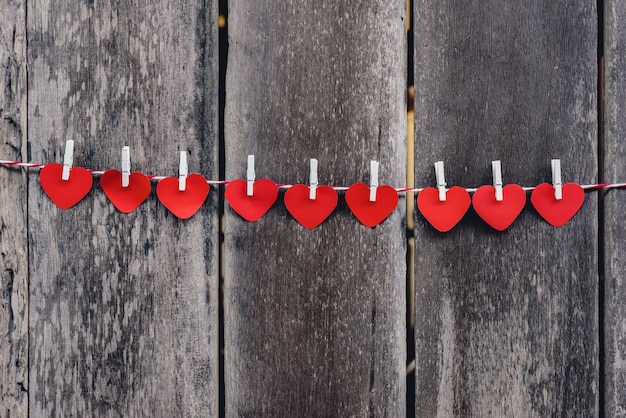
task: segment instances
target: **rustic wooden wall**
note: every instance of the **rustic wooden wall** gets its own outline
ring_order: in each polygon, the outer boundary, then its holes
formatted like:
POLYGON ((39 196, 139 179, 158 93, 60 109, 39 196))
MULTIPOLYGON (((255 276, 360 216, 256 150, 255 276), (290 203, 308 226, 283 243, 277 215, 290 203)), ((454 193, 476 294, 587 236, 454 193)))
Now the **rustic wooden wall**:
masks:
MULTIPOLYGON (((626 263, 623 258, 626 253, 626 224, 624 214, 626 195, 624 190, 610 190, 604 195, 605 305, 605 321, 604 326, 606 341, 604 354, 605 358, 604 400, 606 416, 626 416, 626 365, 623 358, 626 351, 626 309, 624 305, 626 298, 626 263)), ((605 2, 605 72, 604 83, 605 123, 604 174, 606 182, 626 182, 626 167, 624 163, 626 156, 626 147, 624 143, 626 124, 624 115, 626 107, 626 49, 626 5, 621 2, 611 0, 605 2)))
MULTIPOLYGON (((216 192, 193 218, 183 221, 172 216, 153 193, 145 204, 129 215, 118 213, 95 182, 91 193, 75 207, 65 212, 55 207, 43 192, 35 173, 29 176, 28 198, 29 218, 30 322, 30 414, 36 416, 212 416, 217 415, 217 225, 216 192)), ((120 168, 121 146, 130 145, 132 169, 150 174, 177 175, 179 150, 188 150, 190 169, 211 178, 217 177, 217 76, 216 7, 213 1, 189 0, 180 1, 116 2, 32 1, 28 3, 28 121, 29 159, 36 162, 61 162, 66 139, 76 140, 74 164, 99 169, 120 168)))
MULTIPOLYGON (((225 342, 226 416, 401 416, 405 415, 405 243, 403 222, 404 204, 374 230, 363 226, 350 214, 341 195, 339 207, 324 224, 313 230, 304 229, 286 212, 281 195, 275 207, 257 223, 247 223, 227 208, 225 234, 225 342)), ((245 178, 247 153, 256 155, 256 175, 284 183, 308 183, 309 158, 319 158, 319 184, 346 185, 369 179, 369 159, 381 161, 381 184, 403 185, 405 176, 405 0, 356 2, 236 0, 229 4, 229 55, 226 94, 226 178, 245 178)))
MULTIPOLYGON (((26 175, 18 171, 2 169, 0 173, 0 267, 0 416, 26 416, 28 408, 28 261, 26 195, 26 175)), ((26 75, 25 2, 1 0, 0 8, 0 159, 21 160, 25 158, 26 130, 26 75)))
MULTIPOLYGON (((625 313, 623 191, 607 191, 598 214, 598 192, 587 192, 584 206, 568 225, 553 229, 529 205, 505 233, 492 230, 471 211, 452 232, 441 235, 415 214, 416 405, 405 405, 405 260, 404 203, 375 230, 360 225, 340 198, 338 209, 316 230, 303 229, 285 210, 282 195, 264 219, 248 224, 226 206, 225 243, 225 412, 227 416, 334 415, 402 416, 415 407, 416 416, 626 415, 623 354, 626 349, 625 313), (604 324, 598 314, 598 268, 605 272, 604 324), (598 266, 598 228, 604 230, 603 266, 598 266), (599 335, 606 337, 604 352, 599 352, 599 335)), ((95 181, 92 192, 74 208, 61 212, 42 192, 36 171, 1 169, 0 184, 0 416, 218 416, 218 371, 217 194, 214 189, 200 212, 185 222, 173 217, 153 195, 130 216, 117 212, 95 181)), ((444 159, 448 184, 470 187, 491 183, 490 160, 501 159, 505 182, 529 186, 550 181, 550 158, 561 158, 565 182, 595 183, 599 167, 606 182, 625 181, 623 130, 626 6, 615 0, 605 0, 606 94, 604 165, 597 163, 597 16, 596 1, 508 1, 415 0, 415 183, 434 186, 433 161, 444 159)), ((217 3, 198 0, 133 2, 0 0, 0 159, 61 162, 65 140, 75 139, 75 164, 97 169, 119 168, 121 146, 130 145, 133 169, 152 174, 177 175, 179 150, 189 150, 190 170, 217 179, 217 3)), ((230 4, 230 44, 226 122, 226 179, 245 176, 246 155, 256 154, 257 175, 285 183, 308 182, 309 157, 320 159, 320 184, 347 185, 369 179, 369 159, 381 161, 381 182, 397 186, 405 182, 405 2, 401 0, 360 2, 232 0, 230 4)))
MULTIPOLYGON (((471 211, 450 233, 439 234, 420 215, 416 215, 416 416, 594 416, 598 414, 598 336, 597 193, 587 193, 584 206, 569 224, 557 229, 544 222, 529 205, 510 229, 501 233, 491 229, 471 211)), ((434 185, 433 161, 444 159, 448 184, 472 187, 492 183, 490 161, 502 160, 504 182, 531 186, 551 181, 550 158, 561 158, 564 180, 587 184, 597 181, 596 49, 597 19, 595 1, 503 1, 420 0, 415 2, 415 183, 434 185)))

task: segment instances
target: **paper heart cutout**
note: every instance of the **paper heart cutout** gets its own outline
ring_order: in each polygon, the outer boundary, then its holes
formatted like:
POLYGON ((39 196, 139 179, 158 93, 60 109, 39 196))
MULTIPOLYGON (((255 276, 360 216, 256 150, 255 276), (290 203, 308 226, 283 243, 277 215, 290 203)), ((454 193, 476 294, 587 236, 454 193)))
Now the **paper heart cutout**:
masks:
POLYGON ((278 195, 278 190, 277 185, 272 181, 264 178, 254 181, 253 196, 247 196, 247 182, 243 180, 239 179, 230 182, 226 188, 225 193, 225 198, 235 212, 248 221, 254 222, 260 219, 272 206, 277 199, 278 195))
POLYGON ((376 201, 372 202, 369 200, 370 192, 370 187, 362 183, 357 183, 350 186, 346 192, 345 197, 348 206, 352 212, 363 225, 373 228, 379 224, 391 214, 397 205, 398 199, 398 195, 395 189, 386 185, 378 186, 376 190, 376 201))
POLYGON ((471 201, 469 194, 463 187, 455 186, 447 190, 446 195, 446 201, 439 201, 439 192, 437 188, 430 187, 423 190, 418 194, 417 201, 418 209, 430 224, 436 229, 441 232, 446 232, 452 229, 463 217, 469 208, 471 201))
POLYGON ((511 225, 521 212, 525 205, 526 201, 526 193, 521 186, 514 184, 508 184, 502 188, 503 200, 498 202, 495 197, 495 187, 490 185, 485 185, 478 188, 474 194, 472 200, 472 204, 477 214, 488 224, 493 228, 499 231, 503 231, 511 225))
POLYGON ((565 225, 577 212, 582 207, 584 200, 584 191, 581 186, 575 183, 567 183, 562 186, 562 199, 558 201, 555 197, 555 192, 553 186, 547 183, 544 183, 537 186, 533 191, 531 195, 531 202, 541 217, 551 225, 557 227, 565 225))
POLYGON ((286 208, 297 221, 306 228, 313 229, 322 223, 332 212, 337 204, 338 196, 335 190, 328 186, 318 186, 316 190, 316 200, 309 199, 309 187, 303 184, 296 184, 288 189, 285 193, 284 200, 286 208))
POLYGON ((166 208, 176 216, 181 219, 187 219, 194 215, 200 208, 208 196, 210 188, 205 179, 200 174, 191 174, 186 179, 186 184, 185 191, 178 191, 179 178, 168 177, 160 181, 157 185, 156 191, 159 199, 166 208))
POLYGON ((122 173, 117 170, 107 170, 100 178, 100 185, 107 197, 120 212, 129 213, 133 211, 147 199, 151 191, 151 186, 149 178, 142 173, 136 172, 131 173, 129 177, 129 183, 127 187, 122 187, 122 173))
POLYGON ((64 210, 69 209, 85 197, 92 187, 93 180, 92 176, 85 168, 79 167, 73 167, 70 171, 70 175, 68 180, 62 180, 63 165, 52 163, 44 166, 40 172, 40 183, 44 191, 55 204, 60 208, 64 210))

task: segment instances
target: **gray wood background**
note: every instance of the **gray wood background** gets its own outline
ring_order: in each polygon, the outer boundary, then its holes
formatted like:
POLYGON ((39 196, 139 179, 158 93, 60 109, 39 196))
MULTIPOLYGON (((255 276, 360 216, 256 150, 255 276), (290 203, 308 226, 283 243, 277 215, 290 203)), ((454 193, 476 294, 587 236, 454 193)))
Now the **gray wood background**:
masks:
MULTIPOLYGON (((60 212, 43 193, 36 174, 30 174, 28 192, 28 222, 30 289, 29 413, 33 416, 211 416, 217 414, 217 288, 217 194, 188 222, 171 216, 154 194, 131 215, 119 214, 96 183, 88 196, 73 209, 60 212)), ((194 0, 185 1, 131 2, 28 2, 28 158, 36 162, 61 161, 66 138, 76 140, 74 164, 97 169, 120 168, 121 146, 130 145, 132 169, 146 173, 178 175, 178 150, 188 150, 190 168, 209 177, 217 177, 217 110, 216 7, 194 0)))
MULTIPOLYGON (((567 225, 556 229, 544 222, 529 205, 511 227, 501 234, 491 229, 471 212, 449 234, 439 234, 417 214, 416 225, 416 258, 416 416, 596 416, 598 412, 598 277, 597 244, 598 230, 597 193, 587 193, 583 208, 567 225)), ((421 0, 415 2, 415 182, 434 185, 433 161, 444 159, 448 184, 469 187, 492 183, 490 161, 501 159, 504 182, 531 186, 551 181, 550 158, 561 158, 564 180, 587 184, 597 181, 597 132, 596 3, 588 1, 499 1, 421 0)))
MULTIPOLYGON (((402 204, 387 220, 374 229, 364 227, 349 212, 341 195, 338 209, 319 227, 310 231, 299 225, 284 208, 281 192, 278 204, 257 223, 246 223, 230 209, 226 210, 225 265, 226 416, 405 416, 405 246, 402 204)), ((266 177, 282 183, 308 183, 309 158, 319 158, 319 184, 342 185, 369 181, 369 159, 381 161, 381 184, 403 184, 405 176, 406 5, 404 0, 359 2, 275 1, 237 0, 229 3, 229 69, 226 88, 226 178, 245 178, 247 154, 255 154, 257 178, 266 177)))
MULTIPOLYGON (((257 223, 247 223, 226 205, 224 270, 224 388, 218 384, 218 192, 213 189, 206 204, 191 220, 179 221, 152 196, 132 215, 118 213, 95 181, 91 193, 73 209, 60 211, 41 190, 37 170, 0 169, 0 417, 79 416, 249 416, 522 416, 626 416, 626 335, 623 191, 587 192, 584 207, 565 227, 552 228, 528 205, 513 225, 503 233, 492 230, 471 210, 451 233, 439 234, 416 212, 415 227, 415 405, 405 403, 406 241, 403 199, 391 217, 373 230, 359 224, 341 199, 326 223, 311 231, 300 226, 283 207, 283 191, 272 210, 257 223), (219 391, 224 389, 225 409, 218 407, 219 391)), ((600 27, 596 1, 414 1, 415 184, 434 185, 433 161, 444 159, 448 184, 471 187, 492 183, 490 160, 501 159, 505 182, 531 186, 551 181, 550 158, 561 158, 565 182, 592 183, 626 181, 623 113, 626 102, 626 6, 616 0, 604 0, 605 26, 600 27), (598 127, 598 30, 605 34, 605 133, 598 127)), ((75 165, 98 169, 119 168, 122 145, 130 145, 133 171, 177 176, 179 150, 189 151, 190 171, 218 179, 218 114, 217 3, 198 0, 133 2, 0 0, 0 159, 61 163, 66 139, 75 139, 75 165)), ((309 158, 320 159, 320 184, 345 185, 369 180, 369 159, 381 161, 381 184, 402 185, 405 180, 406 3, 402 0, 361 2, 230 0, 225 130, 226 179, 244 178, 248 153, 256 156, 256 175, 282 183, 308 183, 309 158)))
MULTIPOLYGON (((28 259, 26 193, 26 174, 10 170, 0 169, 0 277, 0 416, 26 416, 28 409, 28 288, 28 259)), ((24 160, 26 156, 25 150, 26 138, 26 87, 26 74, 25 1, 0 0, 0 117, 0 159, 24 160)))
MULTIPOLYGON (((626 416, 626 365, 624 358, 626 351, 626 263, 624 259, 626 248, 626 226, 624 212, 626 197, 623 190, 609 190, 604 197, 604 262, 605 318, 604 329, 606 338, 605 355, 605 402, 606 416, 626 416)), ((626 40, 626 5, 621 2, 612 0, 605 3, 605 56, 604 65, 605 117, 604 180, 608 182, 625 182, 626 174, 625 160, 626 156, 626 148, 624 142, 626 127, 624 116, 626 101, 626 51, 624 47, 626 40)))

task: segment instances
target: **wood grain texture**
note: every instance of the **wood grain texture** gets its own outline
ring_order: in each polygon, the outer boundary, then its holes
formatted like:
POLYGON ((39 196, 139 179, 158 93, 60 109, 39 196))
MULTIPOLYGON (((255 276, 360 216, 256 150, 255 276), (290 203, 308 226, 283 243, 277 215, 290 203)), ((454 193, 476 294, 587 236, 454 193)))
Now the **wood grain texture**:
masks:
MULTIPOLYGON (((227 207, 225 234, 225 342, 226 416, 405 416, 405 244, 402 202, 391 216, 374 230, 363 226, 350 213, 341 194, 339 206, 324 224, 313 230, 304 229, 286 211, 281 193, 275 206, 257 223, 246 223, 227 207)), ((369 179, 369 159, 381 161, 381 184, 403 185, 405 179, 405 2, 401 0, 359 2, 236 0, 229 4, 229 51, 225 131, 226 135, 226 178, 245 178, 246 155, 255 154, 257 178, 268 177, 279 183, 308 183, 309 158, 319 158, 319 184, 346 185, 369 179)))
MULTIPOLYGON (((183 221, 174 217, 158 201, 154 192, 132 215, 118 213, 95 181, 92 191, 76 207, 62 212, 45 196, 35 175, 29 179, 30 345, 30 413, 34 416, 217 416, 217 200, 215 190, 195 217, 183 221)), ((32 1, 28 10, 29 141, 30 159, 37 162, 62 162, 65 139, 75 139, 74 165, 97 169, 120 168, 121 146, 130 145, 132 171, 177 176, 179 150, 188 150, 190 172, 200 172, 208 178, 217 177, 216 103, 217 73, 216 4, 199 0, 165 1, 142 2, 32 1)))
MULTIPOLYGON (((28 276, 26 174, 17 170, 0 167, 0 263, 0 417, 26 417, 28 412, 28 276)), ((25 1, 0 0, 0 159, 21 160, 25 157, 26 131, 26 40, 25 1)))
MULTIPOLYGON (((606 416, 615 417, 626 416, 626 388, 623 384, 626 380, 626 308, 624 304, 626 297, 626 263, 623 258, 626 253, 626 229, 625 214, 626 195, 623 190, 608 190, 604 197, 604 232, 605 276, 604 280, 605 298, 605 353, 604 400, 606 416)), ((608 182, 624 182, 626 178, 626 169, 624 162, 626 155, 626 147, 623 140, 626 135, 626 123, 623 118, 626 107, 626 51, 624 47, 626 40, 626 5, 616 1, 605 1, 605 52, 604 66, 605 70, 604 85, 605 120, 604 125, 605 140, 604 157, 604 179, 608 182)))
MULTIPOLYGON (((551 227, 528 205, 513 225, 503 233, 491 229, 471 210, 451 232, 442 235, 429 226, 421 215, 416 215, 416 416, 596 416, 598 412, 598 345, 597 194, 590 191, 580 212, 562 228, 551 227)), ((473 187, 492 183, 490 161, 501 159, 504 182, 531 186, 551 181, 550 158, 561 158, 564 180, 587 184, 597 181, 596 48, 596 3, 588 1, 498 1, 420 0, 415 3, 415 172, 417 185, 435 185, 433 162, 444 159, 447 184, 473 187)))

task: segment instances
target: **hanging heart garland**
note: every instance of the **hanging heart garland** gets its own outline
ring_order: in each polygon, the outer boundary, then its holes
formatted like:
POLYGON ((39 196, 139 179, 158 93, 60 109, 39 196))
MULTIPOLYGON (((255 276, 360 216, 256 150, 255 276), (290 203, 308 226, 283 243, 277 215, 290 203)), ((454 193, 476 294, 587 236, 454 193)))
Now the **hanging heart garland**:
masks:
POLYGON ((477 214, 489 225, 493 228, 499 231, 503 231, 509 227, 515 220, 521 212, 525 205, 526 201, 526 193, 521 186, 514 184, 508 184, 502 188, 503 200, 497 201, 495 195, 496 191, 494 186, 486 185, 479 187, 473 195, 472 200, 472 204, 477 214))
POLYGON ((134 172, 129 175, 129 183, 127 187, 122 187, 122 173, 117 170, 108 170, 100 177, 100 184, 106 196, 117 209, 123 213, 129 213, 133 211, 143 203, 148 197, 151 191, 151 184, 149 178, 143 174, 138 172, 134 172))
POLYGON ((75 167, 71 168, 68 180, 62 180, 63 165, 55 163, 51 163, 46 165, 41 169, 39 177, 42 188, 55 205, 64 210, 71 208, 84 198, 91 189, 93 181, 92 175, 84 168, 80 167, 75 167))
POLYGON ((347 205, 358 220, 364 225, 372 228, 376 226, 386 219, 393 211, 397 207, 398 199, 398 193, 394 188, 385 185, 376 187, 376 201, 369 201, 370 193, 370 187, 362 183, 357 183, 350 186, 346 192, 345 197, 347 205))
POLYGON ((276 184, 272 181, 268 179, 260 179, 255 181, 253 187, 253 196, 247 196, 247 182, 241 179, 237 179, 229 183, 225 191, 225 198, 228 202, 233 210, 243 218, 250 222, 255 222, 265 215, 265 214, 273 205, 277 199, 278 195, 278 189, 276 184))
MULTIPOLYGON (((471 203, 481 219, 496 230, 503 231, 513 223, 525 205, 525 190, 518 185, 508 185, 503 188, 503 201, 496 201, 494 186, 482 186, 475 190, 471 200, 467 190, 457 186, 447 190, 447 201, 440 202, 438 189, 432 187, 424 189, 395 189, 389 186, 377 186, 377 200, 369 202, 369 187, 362 183, 353 184, 348 188, 324 186, 317 186, 318 199, 308 199, 309 187, 305 185, 278 186, 269 179, 260 179, 254 183, 256 192, 249 198, 245 192, 246 183, 243 179, 230 182, 212 181, 217 184, 229 184, 224 195, 232 208, 245 219, 253 222, 261 218, 274 205, 279 187, 286 187, 285 204, 288 210, 297 221, 309 229, 317 227, 332 213, 337 203, 337 190, 346 190, 346 201, 350 209, 360 222, 369 227, 375 227, 390 215, 397 204, 398 192, 418 191, 417 205, 420 212, 437 231, 446 232, 453 228, 465 214, 471 203)), ((151 190, 150 179, 142 173, 131 173, 128 188, 121 188, 121 173, 114 169, 104 173, 79 167, 71 168, 68 180, 62 180, 63 166, 57 163, 41 164, 0 160, 0 165, 41 169, 39 176, 42 189, 55 205, 64 210, 73 207, 89 193, 93 182, 93 175, 102 175, 100 183, 104 192, 116 208, 124 213, 132 212, 147 199, 151 190)), ((612 188, 626 188, 626 183, 616 183, 581 186, 575 183, 568 183, 562 186, 562 199, 556 199, 554 186, 544 183, 532 188, 531 203, 541 217, 552 226, 559 227, 565 225, 580 209, 584 203, 585 190, 604 190, 612 188)), ((187 177, 188 186, 184 193, 178 190, 178 178, 165 178, 157 184, 157 197, 177 217, 187 219, 197 212, 208 196, 210 189, 208 182, 200 175, 194 174, 187 177)))
POLYGON ((290 213, 300 224, 309 229, 313 229, 322 223, 332 213, 336 206, 338 201, 338 197, 337 193, 332 187, 326 186, 318 186, 316 189, 316 199, 309 199, 309 186, 302 184, 296 184, 288 189, 285 193, 284 200, 286 208, 290 213))
POLYGON ((156 190, 158 198, 165 207, 176 216, 181 219, 187 219, 194 215, 200 208, 208 196, 210 188, 206 180, 200 174, 191 174, 186 179, 186 186, 184 191, 179 191, 179 178, 168 177, 158 182, 156 190))

